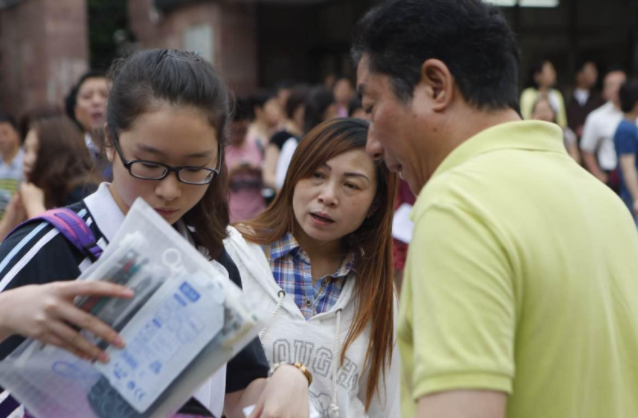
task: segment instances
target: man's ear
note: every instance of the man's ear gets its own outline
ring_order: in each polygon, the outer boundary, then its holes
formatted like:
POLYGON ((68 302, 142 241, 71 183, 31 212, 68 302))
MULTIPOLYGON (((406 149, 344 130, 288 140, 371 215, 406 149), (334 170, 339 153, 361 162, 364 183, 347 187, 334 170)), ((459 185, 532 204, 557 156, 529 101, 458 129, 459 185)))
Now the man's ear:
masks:
POLYGON ((106 122, 104 125, 104 141, 105 151, 107 158, 110 163, 113 163, 115 159, 115 155, 116 151, 114 145, 114 139, 111 130, 106 122))
POLYGON ((437 59, 429 59, 424 62, 421 68, 421 79, 417 87, 422 90, 433 104, 431 108, 435 111, 442 111, 449 107, 454 97, 455 81, 446 64, 437 59))

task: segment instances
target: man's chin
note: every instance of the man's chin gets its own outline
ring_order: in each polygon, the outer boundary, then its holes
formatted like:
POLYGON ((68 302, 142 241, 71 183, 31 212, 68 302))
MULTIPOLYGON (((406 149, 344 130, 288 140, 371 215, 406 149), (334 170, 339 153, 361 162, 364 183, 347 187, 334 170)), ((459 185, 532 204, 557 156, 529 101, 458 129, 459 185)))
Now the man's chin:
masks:
POLYGON ((403 170, 399 173, 400 178, 408 183, 410 189, 415 196, 419 196, 418 195, 421 191, 424 185, 419 182, 415 177, 410 175, 403 170))

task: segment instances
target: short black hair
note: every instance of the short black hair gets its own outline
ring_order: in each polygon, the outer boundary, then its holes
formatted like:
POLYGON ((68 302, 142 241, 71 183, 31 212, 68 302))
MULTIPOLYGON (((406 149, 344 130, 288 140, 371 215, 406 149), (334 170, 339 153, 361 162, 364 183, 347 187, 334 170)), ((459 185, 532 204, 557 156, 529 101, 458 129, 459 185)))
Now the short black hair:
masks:
POLYGON ((250 105, 250 100, 243 98, 236 98, 234 103, 233 116, 232 120, 235 122, 246 120, 248 120, 251 118, 250 105))
POLYGON ((17 131, 18 133, 18 126, 15 118, 9 114, 8 113, 0 112, 0 124, 3 123, 7 123, 11 125, 13 129, 17 131))
POLYGON ((357 97, 354 97, 350 102, 348 106, 348 113, 352 118, 352 116, 357 110, 361 110, 363 109, 361 100, 357 97))
POLYGON ((261 89, 256 92, 250 96, 250 118, 255 119, 256 115, 255 108, 263 109, 266 104, 269 100, 277 98, 277 92, 273 90, 261 89))
POLYGON ((619 98, 621 110, 625 113, 628 113, 634 110, 635 107, 638 102, 638 79, 631 79, 622 85, 619 91, 619 98))
POLYGON ((82 75, 79 79, 76 85, 77 89, 79 90, 86 80, 91 79, 98 78, 102 78, 106 79, 107 75, 105 71, 100 70, 96 69, 91 69, 93 70, 89 70, 82 75))
POLYGON ((621 65, 616 64, 612 64, 607 67, 605 71, 605 77, 611 73, 617 72, 621 72, 627 75, 627 70, 621 65))
POLYGON ((316 86, 310 90, 307 97, 304 118, 304 132, 308 133, 318 125, 324 121, 325 113, 330 106, 336 103, 334 95, 331 91, 322 86, 316 86))
POLYGON ((257 107, 261 108, 265 106, 265 105, 269 100, 277 98, 276 92, 272 90, 259 90, 251 96, 251 103, 253 107, 257 107))
POLYGON ((590 59, 582 59, 577 62, 576 68, 576 72, 577 74, 582 72, 588 64, 592 64, 598 71, 598 67, 596 63, 596 62, 590 59))
POLYGON ((553 64, 549 59, 544 58, 533 62, 530 70, 529 77, 527 84, 528 87, 539 88, 538 84, 536 81, 536 76, 542 72, 546 63, 553 64))
POLYGON ((279 91, 293 88, 295 86, 295 82, 289 79, 285 79, 280 81, 276 84, 276 91, 279 92, 279 91))
POLYGON ((437 58, 446 64, 455 80, 462 95, 468 103, 480 109, 516 108, 518 100, 518 76, 520 53, 513 33, 505 18, 496 7, 478 0, 389 0, 367 13, 359 22, 355 31, 352 55, 357 64, 365 54, 369 58, 370 71, 389 75, 396 96, 406 102, 410 101, 416 84, 420 81, 422 64, 428 59, 437 58))
POLYGON ((75 114, 75 107, 77 103, 77 96, 82 85, 89 79, 98 78, 102 78, 106 79, 107 75, 105 71, 96 69, 91 69, 82 74, 75 85, 71 89, 68 94, 65 98, 64 103, 65 111, 68 117, 72 119, 80 128, 81 130, 85 130, 76 119, 75 114))
POLYGON ((309 87, 305 85, 295 85, 291 90, 291 92, 286 102, 285 108, 285 112, 288 119, 292 119, 295 113, 299 107, 305 105, 309 91, 309 87))
POLYGON ((334 88, 339 81, 345 80, 349 82, 352 86, 353 82, 352 77, 349 76, 345 74, 339 74, 335 76, 335 79, 333 87, 334 88))

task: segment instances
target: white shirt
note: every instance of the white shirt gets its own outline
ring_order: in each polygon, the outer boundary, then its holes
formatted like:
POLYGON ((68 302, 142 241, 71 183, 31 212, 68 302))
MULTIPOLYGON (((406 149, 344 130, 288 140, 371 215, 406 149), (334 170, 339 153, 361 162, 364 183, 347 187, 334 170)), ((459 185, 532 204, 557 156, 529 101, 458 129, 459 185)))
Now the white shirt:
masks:
POLYGON ((575 98, 581 107, 585 106, 586 103, 590 95, 590 91, 589 90, 581 89, 575 89, 573 94, 575 98))
POLYGON ((24 177, 23 170, 23 164, 24 152, 22 148, 20 148, 15 156, 10 163, 6 163, 3 159, 0 158, 0 213, 4 212, 5 209, 14 194, 18 188, 24 177))
POLYGON ((613 102, 609 102, 590 113, 586 120, 580 146, 583 151, 596 154, 601 169, 607 171, 611 171, 615 169, 617 165, 617 157, 613 140, 614 134, 623 117, 622 111, 614 106, 613 102))
POLYGON ((100 151, 97 145, 93 142, 92 138, 89 134, 85 134, 85 143, 90 153, 91 157, 95 160, 99 156, 100 152, 100 151))
POLYGON ((297 138, 292 137, 286 141, 283 146, 277 163, 276 174, 276 185, 277 189, 281 189, 284 183, 290 163, 298 145, 297 138))

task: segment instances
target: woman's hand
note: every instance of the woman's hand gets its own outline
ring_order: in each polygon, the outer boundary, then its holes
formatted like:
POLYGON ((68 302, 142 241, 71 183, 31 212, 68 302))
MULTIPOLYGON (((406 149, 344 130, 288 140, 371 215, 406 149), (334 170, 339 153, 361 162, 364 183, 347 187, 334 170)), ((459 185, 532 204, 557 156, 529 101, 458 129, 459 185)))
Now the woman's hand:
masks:
POLYGON ((282 365, 275 372, 261 394, 254 410, 248 418, 309 418, 309 394, 308 381, 302 372, 294 366, 286 365, 282 365))
POLYGON ((9 336, 15 334, 35 339, 64 349, 86 360, 108 361, 107 354, 91 343, 72 327, 75 326, 87 331, 117 347, 123 347, 124 343, 114 330, 98 319, 74 305, 73 301, 76 296, 88 296, 130 298, 133 296, 133 291, 122 286, 103 281, 71 281, 67 282, 56 282, 40 285, 31 285, 13 289, 0 293, 0 341, 9 336))
POLYGON ((43 190, 31 183, 22 183, 19 193, 28 217, 31 218, 37 216, 46 211, 45 202, 45 195, 43 190))
POLYGON ((26 212, 21 200, 19 193, 16 193, 6 208, 1 222, 0 223, 0 241, 3 241, 10 232, 27 219, 26 212))
POLYGON ((26 213, 21 197, 19 193, 15 193, 12 198, 5 211, 4 217, 9 215, 16 225, 26 220, 26 213))

